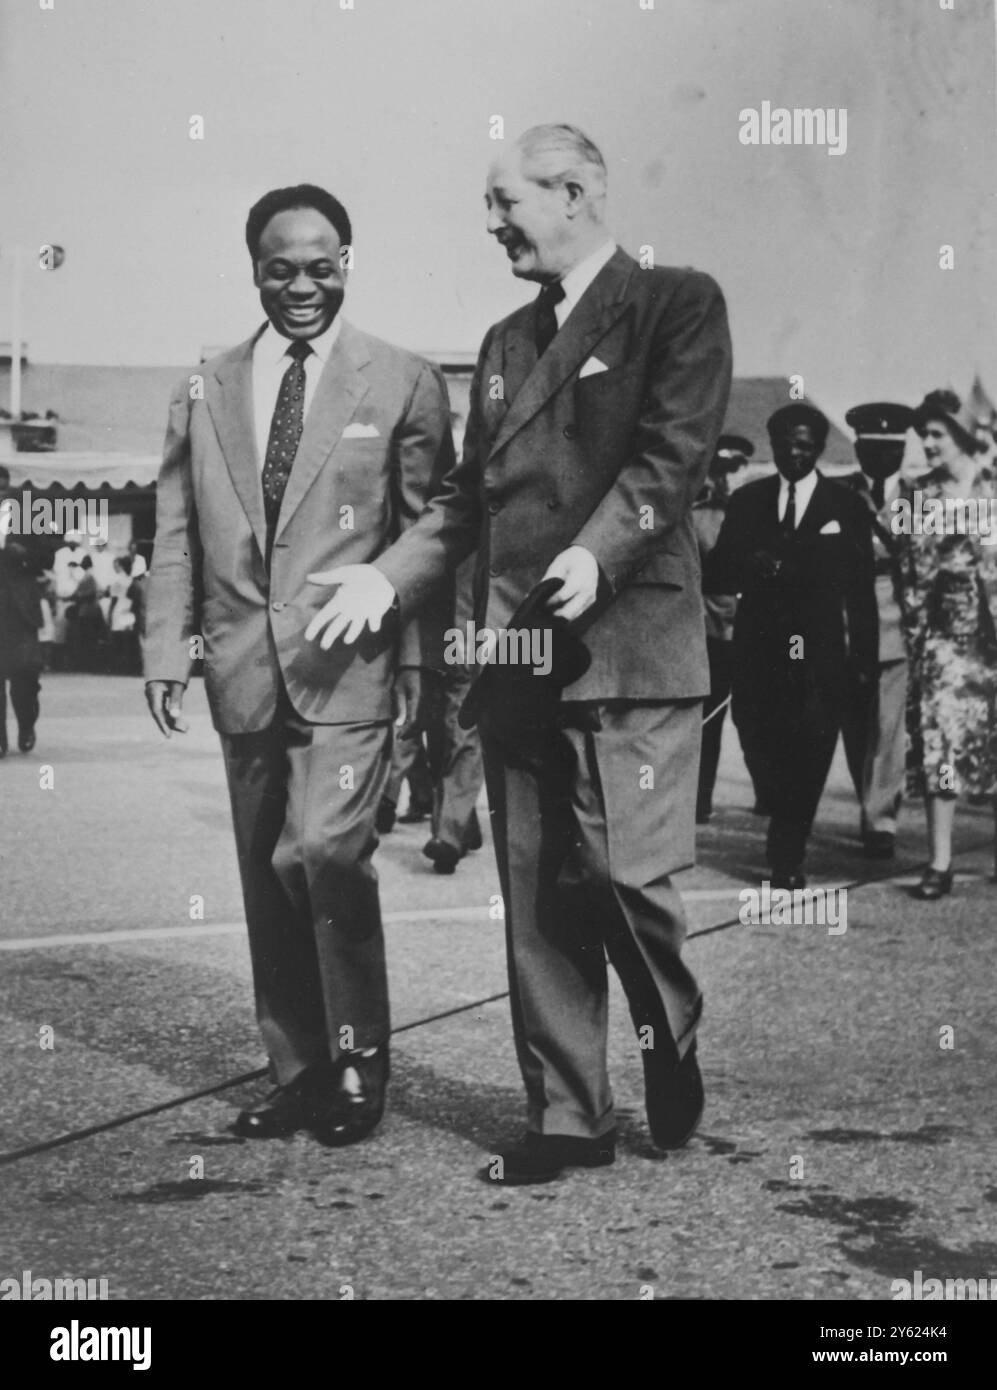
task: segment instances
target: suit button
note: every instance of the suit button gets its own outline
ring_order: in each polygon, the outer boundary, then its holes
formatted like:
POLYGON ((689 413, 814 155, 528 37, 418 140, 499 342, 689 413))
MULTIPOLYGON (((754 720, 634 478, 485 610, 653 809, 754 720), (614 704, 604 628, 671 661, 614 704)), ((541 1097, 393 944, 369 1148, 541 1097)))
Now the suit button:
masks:
POLYGON ((286 603, 283 601, 275 601, 270 604, 273 612, 281 612, 286 607, 286 603))
POLYGON ((491 501, 488 505, 488 510, 490 514, 494 515, 500 512, 502 509, 503 503, 496 501, 491 501))
POLYGON ((568 439, 573 439, 577 437, 578 430, 576 425, 572 423, 569 423, 563 427, 563 436, 568 439))
POLYGON ((561 504, 558 498, 549 498, 546 504, 549 509, 553 510, 559 508, 561 504))
POLYGON ((501 573, 500 568, 496 566, 492 566, 489 570, 489 574, 493 577, 498 577, 501 573))

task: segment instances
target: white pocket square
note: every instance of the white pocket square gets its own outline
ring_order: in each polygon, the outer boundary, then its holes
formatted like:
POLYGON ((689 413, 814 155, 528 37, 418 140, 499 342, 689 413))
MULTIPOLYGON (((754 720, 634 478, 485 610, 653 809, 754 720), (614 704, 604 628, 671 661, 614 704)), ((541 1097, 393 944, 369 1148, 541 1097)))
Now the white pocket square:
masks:
POLYGON ((836 534, 840 534, 841 530, 839 522, 835 519, 824 524, 820 529, 819 534, 823 535, 836 534))
POLYGON ((342 439, 369 438, 375 438, 380 437, 380 432, 374 424, 351 423, 343 430, 342 439))
POLYGON ((595 374, 607 371, 608 369, 605 363, 593 355, 586 361, 579 372, 579 379, 595 374))

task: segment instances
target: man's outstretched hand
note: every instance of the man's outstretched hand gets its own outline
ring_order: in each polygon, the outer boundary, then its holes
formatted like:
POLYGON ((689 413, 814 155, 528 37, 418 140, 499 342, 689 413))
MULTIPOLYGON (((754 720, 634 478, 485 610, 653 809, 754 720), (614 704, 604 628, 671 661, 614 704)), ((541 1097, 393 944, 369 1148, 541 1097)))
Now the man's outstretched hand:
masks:
POLYGON ((360 564, 341 566, 327 571, 308 574, 308 582, 321 585, 339 585, 336 593, 311 620, 305 632, 306 640, 313 641, 321 635, 320 646, 326 651, 341 637, 346 645, 354 643, 368 627, 373 634, 379 631, 383 620, 395 601, 395 590, 385 576, 373 565, 360 564))
POLYGON ((182 682, 153 680, 146 683, 145 688, 147 702, 154 721, 165 737, 169 738, 173 731, 184 733, 188 731, 189 726, 182 716, 182 703, 185 686, 182 682))

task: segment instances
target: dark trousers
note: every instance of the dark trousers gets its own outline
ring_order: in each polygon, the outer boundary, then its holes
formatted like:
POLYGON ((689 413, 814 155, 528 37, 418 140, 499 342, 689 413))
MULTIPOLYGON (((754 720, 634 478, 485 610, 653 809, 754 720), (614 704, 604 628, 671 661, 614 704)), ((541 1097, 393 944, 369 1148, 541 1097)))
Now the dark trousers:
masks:
POLYGON ((448 674, 443 696, 441 766, 435 790, 432 824, 434 837, 462 854, 470 842, 479 843, 480 829, 477 824, 476 805, 484 780, 480 736, 477 728, 464 729, 458 724, 457 716, 471 683, 471 673, 462 669, 448 674))
POLYGON ((872 690, 850 688, 843 713, 842 736, 849 769, 861 808, 861 831, 864 836, 871 831, 895 834, 905 779, 905 722, 908 676, 906 659, 879 663, 877 683, 872 690))
POLYGON ((807 842, 833 757, 841 721, 841 700, 836 692, 823 691, 809 678, 805 683, 775 682, 767 692, 740 693, 735 682, 734 705, 738 731, 744 729, 756 758, 757 791, 768 807, 771 815, 767 838, 767 857, 771 868, 782 872, 798 870, 804 861, 807 842))
POLYGON ((433 763, 438 757, 431 734, 424 743, 423 731, 415 730, 408 734, 395 736, 389 773, 385 788, 384 797, 394 808, 399 804, 403 784, 407 779, 409 786, 409 811, 429 814, 433 801, 433 788, 436 772, 433 763), (428 749, 434 750, 432 757, 428 749))
POLYGON ((442 676, 426 675, 426 731, 396 738, 385 798, 396 806, 400 799, 402 782, 407 776, 410 789, 409 810, 428 809, 431 819, 431 834, 461 854, 480 833, 475 808, 484 778, 478 729, 465 730, 458 725, 457 716, 471 682, 472 673, 460 667, 442 676))
POLYGON ((732 642, 708 636, 706 640, 710 678, 710 694, 703 708, 703 722, 697 803, 697 819, 710 815, 721 749, 722 735, 726 711, 714 714, 724 703, 730 692, 732 657, 732 642))
POLYGON ((765 777, 766 751, 760 746, 758 727, 760 722, 756 715, 753 702, 739 701, 735 694, 731 706, 731 716, 737 732, 745 765, 750 777, 756 802, 760 805, 765 806, 765 777))
POLYGON ((10 698, 20 735, 27 735, 33 730, 39 715, 39 697, 41 685, 39 669, 32 667, 4 677, 0 677, 0 747, 7 748, 7 682, 10 686, 10 698))
POLYGON ((483 727, 482 743, 506 925, 513 1033, 527 1095, 529 1129, 540 1133, 598 1137, 615 1126, 607 1062, 607 954, 623 985, 635 1027, 652 1029, 645 1037, 677 1058, 689 1048, 701 1010, 701 994, 679 954, 687 930, 682 900, 669 875, 693 862, 695 797, 702 704, 698 702, 588 705, 591 727, 553 732, 533 759, 522 759, 483 727))
POLYGON ((377 877, 371 858, 379 841, 373 824, 389 769, 392 729, 389 723, 320 725, 303 722, 284 696, 271 728, 259 733, 222 736, 249 935, 258 1020, 277 1080, 285 1085, 307 1067, 339 1059, 343 1049, 374 1047, 387 1040, 390 1028, 384 946, 377 877))

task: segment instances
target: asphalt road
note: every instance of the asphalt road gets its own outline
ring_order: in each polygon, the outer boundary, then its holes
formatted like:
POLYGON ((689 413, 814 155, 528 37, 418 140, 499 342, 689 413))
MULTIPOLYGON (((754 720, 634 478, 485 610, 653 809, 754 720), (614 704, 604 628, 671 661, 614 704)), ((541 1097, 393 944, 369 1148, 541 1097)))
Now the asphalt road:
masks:
POLYGON ((997 1046, 993 1003, 997 940, 990 812, 960 811, 956 892, 938 905, 916 903, 908 891, 925 856, 921 807, 905 808, 897 863, 872 867, 856 853, 856 806, 839 756, 822 805, 809 866, 813 883, 847 888, 847 931, 811 925, 742 925, 738 892, 762 878, 763 824, 749 814, 750 794, 734 738, 728 730, 715 821, 701 836, 698 867, 681 877, 692 926, 686 954, 707 995, 700 1047, 708 1100, 702 1129, 683 1153, 664 1156, 652 1148, 644 1119, 639 1056, 619 990, 612 999, 611 1060, 622 1126, 617 1164, 542 1187, 496 1192, 476 1175, 496 1147, 521 1130, 523 1109, 509 1026, 501 924, 487 914, 498 884, 489 844, 444 879, 420 856, 426 826, 398 827, 379 849, 395 1026, 389 1112, 376 1137, 348 1151, 327 1151, 307 1136, 261 1145, 234 1138, 227 1126, 263 1083, 224 1084, 262 1066, 222 768, 199 685, 190 693, 191 733, 166 744, 151 726, 135 679, 47 676, 36 751, 0 762, 0 1147, 7 1154, 94 1126, 109 1127, 6 1163, 0 1176, 0 1277, 104 1277, 111 1299, 881 1299, 900 1278, 997 1278, 997 1184, 993 1148, 997 1046))

